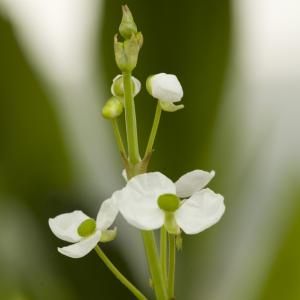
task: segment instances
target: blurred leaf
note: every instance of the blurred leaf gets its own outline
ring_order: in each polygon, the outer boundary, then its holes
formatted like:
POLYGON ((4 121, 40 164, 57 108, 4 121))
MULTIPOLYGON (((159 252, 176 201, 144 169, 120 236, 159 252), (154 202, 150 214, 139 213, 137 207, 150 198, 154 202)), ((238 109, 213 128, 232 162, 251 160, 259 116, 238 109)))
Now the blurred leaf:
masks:
POLYGON ((287 227, 283 232, 281 242, 277 254, 274 258, 271 268, 268 273, 266 281, 263 285, 261 295, 256 299, 266 300, 264 299, 281 300, 283 299, 296 300, 300 299, 300 287, 299 283, 300 275, 300 262, 299 258, 300 248, 300 193, 299 188, 297 185, 295 188, 291 188, 290 191, 295 194, 289 196, 293 199, 292 204, 291 214, 288 219, 290 224, 282 224, 287 227))
POLYGON ((0 161, 1 171, 3 175, 2 192, 15 195, 41 207, 45 198, 50 192, 68 189, 72 181, 72 170, 55 111, 50 99, 37 75, 32 72, 31 68, 20 49, 15 39, 11 26, 0 18, 0 31, 1 47, 0 64, 1 68, 0 77, 0 89, 1 93, 0 110, 0 161), (38 198, 39 202, 35 203, 38 198))

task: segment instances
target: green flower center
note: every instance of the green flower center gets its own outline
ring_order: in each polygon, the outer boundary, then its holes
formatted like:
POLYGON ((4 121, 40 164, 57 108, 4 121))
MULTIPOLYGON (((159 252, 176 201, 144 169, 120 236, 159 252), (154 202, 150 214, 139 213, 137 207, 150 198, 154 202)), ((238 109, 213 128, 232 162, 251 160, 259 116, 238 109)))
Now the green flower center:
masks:
POLYGON ((164 194, 160 196, 159 197, 157 201, 159 207, 163 210, 167 212, 173 212, 177 210, 179 208, 180 204, 180 200, 176 195, 172 194, 164 194))
POLYGON ((90 218, 91 219, 87 219, 80 224, 77 230, 78 234, 82 237, 86 237, 94 233, 96 228, 96 224, 95 220, 90 218))

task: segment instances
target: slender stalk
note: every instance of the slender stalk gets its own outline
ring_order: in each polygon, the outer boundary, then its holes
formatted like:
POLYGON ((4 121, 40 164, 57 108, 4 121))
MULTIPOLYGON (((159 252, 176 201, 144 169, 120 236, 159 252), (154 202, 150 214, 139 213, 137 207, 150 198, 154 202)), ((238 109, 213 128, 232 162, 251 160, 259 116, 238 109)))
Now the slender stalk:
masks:
POLYGON ((126 152, 121 135, 120 133, 117 119, 112 119, 112 125, 114 133, 118 147, 119 150, 123 157, 126 157, 126 152))
POLYGON ((167 292, 164 283, 161 267, 160 262, 158 256, 156 244, 154 235, 153 231, 142 231, 146 253, 148 260, 148 261, 150 272, 152 279, 157 300, 168 300, 167 292))
POLYGON ((148 142, 145 153, 144 157, 147 157, 152 151, 152 150, 157 132, 160 120, 162 110, 160 105, 158 100, 157 103, 156 110, 152 127, 148 142))
POLYGON ((123 72, 124 95, 125 101, 125 113, 126 127, 127 139, 128 151, 129 159, 132 164, 137 164, 140 160, 139 147, 138 142, 136 117, 134 101, 132 94, 131 73, 123 72))
POLYGON ((175 279, 175 275, 176 255, 176 246, 175 235, 171 234, 169 234, 169 264, 168 283, 168 293, 169 299, 175 299, 174 290, 175 279))
POLYGON ((165 284, 166 282, 167 284, 167 232, 164 226, 163 225, 160 231, 160 257, 162 272, 165 284))
MULTIPOLYGON (((125 101, 125 116, 126 128, 128 151, 128 156, 130 164, 131 172, 130 176, 138 175, 139 170, 135 168, 138 163, 140 163, 140 158, 138 141, 136 117, 134 100, 132 94, 131 77, 131 73, 123 72, 124 95, 125 101)), ((142 231, 143 239, 149 267, 151 276, 153 281, 154 288, 157 300, 168 300, 166 285, 164 283, 162 272, 153 231, 142 231)))
POLYGON ((147 298, 130 282, 115 266, 105 254, 99 246, 97 245, 95 248, 96 253, 97 253, 100 258, 121 283, 125 286, 134 294, 137 299, 142 300, 147 300, 147 298))

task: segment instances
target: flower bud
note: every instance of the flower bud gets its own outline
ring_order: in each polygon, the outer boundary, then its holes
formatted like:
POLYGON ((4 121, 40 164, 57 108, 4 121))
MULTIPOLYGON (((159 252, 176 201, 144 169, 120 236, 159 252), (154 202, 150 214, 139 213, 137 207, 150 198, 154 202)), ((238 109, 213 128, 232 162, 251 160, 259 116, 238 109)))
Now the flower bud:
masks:
MULTIPOLYGON (((117 75, 113 80, 113 82, 111 88, 111 93, 115 96, 120 97, 124 97, 124 91, 123 76, 121 75, 117 75)), ((139 93, 141 89, 141 85, 140 81, 136 78, 132 76, 131 78, 132 80, 132 86, 133 96, 135 96, 139 93)))
POLYGON ((123 42, 119 42, 117 36, 118 35, 115 35, 114 42, 114 47, 115 57, 116 63, 119 69, 123 72, 130 72, 136 67, 138 59, 139 51, 143 43, 143 38, 141 33, 137 33, 136 35, 132 35, 130 39, 128 39, 123 42))
POLYGON ((130 39, 132 35, 137 33, 137 27, 135 23, 132 15, 127 5, 123 5, 122 8, 123 14, 121 23, 119 27, 119 31, 121 35, 124 39, 130 39))
POLYGON ((90 235, 95 232, 96 227, 96 223, 94 219, 88 218, 90 219, 87 219, 80 224, 77 230, 78 234, 82 237, 86 237, 90 235))
POLYGON ((102 116, 107 119, 112 119, 116 118, 122 114, 123 110, 123 106, 120 100, 116 97, 111 97, 105 104, 103 108, 102 109, 102 116))
POLYGON ((181 85, 179 81, 175 75, 163 73, 159 73, 148 78, 146 84, 147 91, 148 91, 150 95, 159 100, 172 103, 181 101, 181 100, 183 96, 183 90, 181 85))

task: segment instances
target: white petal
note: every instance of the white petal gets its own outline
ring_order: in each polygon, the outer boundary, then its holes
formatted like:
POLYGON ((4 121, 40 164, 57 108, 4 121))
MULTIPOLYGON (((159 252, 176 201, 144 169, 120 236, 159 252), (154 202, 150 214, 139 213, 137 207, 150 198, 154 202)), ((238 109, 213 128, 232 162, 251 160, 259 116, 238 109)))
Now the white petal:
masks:
POLYGON ((181 100, 183 96, 183 90, 181 85, 179 81, 176 76, 172 74, 161 73, 159 74, 153 75, 151 78, 151 89, 152 95, 153 97, 166 102, 177 102, 181 100))
POLYGON ((204 189, 199 192, 195 193, 192 197, 183 202, 179 209, 175 213, 175 218, 177 223, 182 230, 187 234, 195 234, 200 232, 210 227, 219 221, 223 214, 225 210, 224 199, 222 195, 215 193, 209 189, 204 189))
POLYGON ((101 231, 99 230, 92 235, 86 238, 85 238, 78 242, 69 246, 58 248, 58 251, 62 254, 69 257, 74 258, 80 258, 86 255, 92 250, 95 248, 101 237, 101 231))
POLYGON ((117 199, 120 211, 124 218, 132 225, 143 230, 149 230, 156 229, 162 226, 164 222, 164 212, 158 207, 157 200, 160 195, 167 193, 175 194, 176 191, 174 183, 168 178, 159 172, 155 172, 151 173, 148 173, 136 176, 129 180, 125 188, 117 192, 112 196, 117 199))
POLYGON ((119 209, 118 210, 117 200, 113 198, 109 198, 103 202, 98 213, 96 221, 97 225, 97 228, 103 231, 107 229, 112 225, 115 220, 118 213, 119 209))
POLYGON ((189 172, 179 178, 175 183, 176 187, 177 196, 183 198, 189 197, 195 193, 195 192, 199 191, 205 187, 211 180, 215 175, 215 171, 208 172, 200 170, 195 170, 190 172, 189 172))
POLYGON ((138 79, 133 76, 132 75, 132 79, 134 84, 134 90, 133 94, 135 95, 133 95, 134 97, 140 92, 141 88, 141 83, 138 79))
POLYGON ((65 241, 74 243, 79 241, 83 238, 78 235, 77 230, 79 226, 84 220, 89 219, 89 217, 81 211, 77 210, 70 213, 66 213, 59 215, 54 218, 50 218, 48 222, 51 230, 57 237, 65 241))

